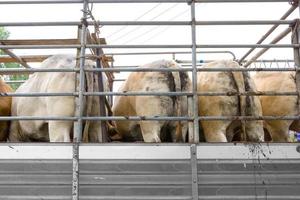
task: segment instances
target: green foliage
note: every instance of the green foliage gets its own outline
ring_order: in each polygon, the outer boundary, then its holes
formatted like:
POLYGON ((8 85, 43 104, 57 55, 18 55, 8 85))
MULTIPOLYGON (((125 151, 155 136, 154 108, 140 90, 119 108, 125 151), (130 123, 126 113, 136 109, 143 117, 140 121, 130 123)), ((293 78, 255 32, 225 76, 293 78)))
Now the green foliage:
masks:
MULTIPOLYGON (((11 81, 26 80, 28 79, 28 75, 24 75, 23 74, 19 75, 13 75, 5 76, 4 79, 7 80, 11 81)), ((0 63, 0 68, 22 68, 22 66, 20 64, 16 63, 0 63)), ((8 39, 10 34, 4 27, 0 27, 0 39, 3 40, 8 39)), ((11 84, 11 86, 15 91, 19 86, 20 85, 19 83, 18 83, 11 84)), ((5 55, 5 54, 1 49, 0 51, 0 55, 5 55)))
POLYGON ((0 27, 0 39, 8 39, 9 36, 9 32, 7 30, 6 31, 4 27, 0 27))

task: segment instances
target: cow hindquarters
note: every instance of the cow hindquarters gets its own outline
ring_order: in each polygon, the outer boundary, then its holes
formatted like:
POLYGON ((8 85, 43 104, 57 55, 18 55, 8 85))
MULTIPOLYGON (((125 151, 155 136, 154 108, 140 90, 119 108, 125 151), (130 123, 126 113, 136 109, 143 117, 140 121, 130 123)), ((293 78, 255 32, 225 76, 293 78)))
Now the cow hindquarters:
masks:
MULTIPOLYGON (((47 105, 47 112, 49 116, 62 117, 69 117, 74 116, 75 106, 75 101, 74 97, 48 97, 46 101, 47 105)), ((72 132, 73 121, 53 121, 49 120, 48 123, 49 132, 49 136, 50 142, 69 142, 71 141, 70 136, 71 130, 72 132)))
MULTIPOLYGON (((173 110, 174 108, 172 100, 168 97, 152 97, 154 96, 148 97, 141 96, 136 98, 136 108, 135 108, 137 116, 149 116, 147 117, 154 116, 171 116, 174 111, 173 110)), ((163 126, 166 122, 162 121, 143 121, 139 122, 143 138, 145 142, 161 142, 160 135, 161 130, 163 126)))

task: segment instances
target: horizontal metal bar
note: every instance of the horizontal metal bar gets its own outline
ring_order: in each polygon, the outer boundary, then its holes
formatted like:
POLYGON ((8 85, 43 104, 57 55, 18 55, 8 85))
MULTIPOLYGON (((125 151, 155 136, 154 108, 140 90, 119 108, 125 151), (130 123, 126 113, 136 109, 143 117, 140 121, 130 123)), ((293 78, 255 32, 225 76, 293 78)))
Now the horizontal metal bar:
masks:
MULTIPOLYGON (((45 1, 37 0, 23 0, 25 1, 15 0, 17 1, 11 0, 13 1, 0 1, 0 4, 67 4, 82 3, 85 1, 83 0, 43 0, 45 1)), ((89 3, 186 3, 189 1, 185 0, 114 0, 116 1, 107 0, 101 1, 89 0, 89 3)))
POLYGON ((88 96, 186 96, 193 95, 193 93, 189 92, 129 92, 123 91, 125 92, 84 92, 83 95, 88 96))
POLYGON ((172 69, 168 68, 153 68, 139 67, 135 67, 129 66, 131 67, 125 66, 127 67, 110 68, 102 68, 86 69, 83 71, 90 72, 107 72, 105 71, 114 72, 135 72, 133 71, 140 72, 151 72, 155 71, 159 72, 164 71, 190 71, 193 69, 189 68, 176 68, 172 69))
MULTIPOLYGON (((85 117, 81 118, 84 120, 95 121, 111 120, 122 121, 130 121, 128 120, 137 121, 145 121, 143 120, 152 121, 192 121, 194 117, 177 117, 157 116, 97 116, 95 117, 85 117)), ((260 120, 299 120, 300 116, 200 116, 196 119, 201 120, 209 121, 222 120, 243 120, 247 121, 260 120)))
MULTIPOLYGON (((135 66, 127 66, 123 67, 119 66, 118 67, 112 68, 104 68, 96 69, 98 68, 90 69, 86 69, 83 71, 90 72, 134 72, 132 71, 141 72, 153 72, 158 71, 156 72, 167 71, 192 71, 192 68, 190 67, 170 69, 168 68, 143 68, 135 66)), ((67 69, 47 68, 49 69, 41 68, 23 69, 17 68, 1 68, 0 70, 0 74, 25 74, 37 72, 77 72, 80 70, 73 68, 75 69, 67 69)), ((199 72, 204 71, 212 72, 225 71, 296 71, 299 69, 290 67, 288 68, 197 68, 198 73, 199 72)))
MULTIPOLYGON (((102 26, 150 26, 163 26, 161 25, 170 26, 183 26, 181 25, 187 26, 191 25, 191 21, 98 21, 98 24, 102 26)), ((294 20, 247 20, 243 21, 239 20, 234 20, 236 21, 230 20, 232 21, 196 21, 196 25, 271 25, 275 24, 277 25, 282 24, 286 24, 288 25, 294 23, 294 20)), ((0 26, 77 26, 81 25, 82 22, 78 21, 66 21, 64 22, 0 22, 0 26)), ((94 25, 94 21, 88 21, 87 24, 90 25, 94 25)))
POLYGON ((94 117, 85 117, 81 118, 84 120, 93 121, 103 121, 108 120, 125 121, 189 121, 194 119, 191 117, 177 117, 159 116, 96 116, 94 117))
POLYGON ((61 117, 63 116, 58 117, 48 116, 50 117, 33 116, 0 116, 0 121, 6 121, 23 120, 49 120, 53 121, 51 120, 58 121, 74 121, 78 120, 78 117, 61 117))
MULTIPOLYGON (((136 92, 126 91, 124 92, 84 92, 83 95, 88 96, 190 96, 194 94, 191 92, 136 92)), ((199 96, 235 96, 239 95, 244 96, 298 96, 298 92, 276 92, 270 91, 268 92, 197 92, 198 97, 199 96)))
POLYGON ((195 25, 271 25, 278 24, 276 25, 285 24, 291 24, 295 22, 295 20, 247 20, 243 21, 239 20, 233 20, 229 21, 197 21, 196 20, 195 25))
MULTIPOLYGON (((271 62, 276 63, 274 62, 278 63, 282 63, 293 62, 295 61, 291 59, 264 59, 262 60, 256 60, 252 62, 255 63, 269 63, 271 62)), ((176 59, 175 61, 178 63, 190 63, 190 67, 191 66, 191 62, 193 61, 189 60, 182 60, 176 59)), ((217 61, 215 60, 197 60, 197 63, 207 63, 217 61)), ((245 63, 249 60, 243 60, 242 63, 245 63)))
MULTIPOLYGON (((172 121, 183 121, 192 120, 192 118, 188 117, 174 117, 154 116, 116 116, 112 117, 108 116, 98 116, 96 117, 82 117, 82 120, 95 121, 117 120, 128 120, 141 121, 145 120, 152 121, 161 121, 165 120, 172 121)), ((48 116, 50 117, 34 116, 0 116, 0 121, 4 121, 23 120, 50 120, 61 121, 59 120, 66 121, 75 121, 79 119, 79 117, 61 117, 63 116, 58 117, 48 116)))
MULTIPOLYGON (((198 45, 195 47, 200 48, 253 48, 251 47, 260 48, 299 48, 300 44, 221 44, 214 44, 216 45, 210 44, 204 44, 202 45, 198 45)), ((117 48, 190 48, 193 46, 191 45, 93 45, 89 44, 84 46, 87 48, 108 48, 112 49, 117 48)), ((79 48, 82 46, 80 45, 0 45, 0 49, 62 49, 79 48)))
MULTIPOLYGON (((295 20, 247 20, 243 21, 239 20, 234 20, 236 21, 230 20, 232 21, 196 21, 196 25, 264 25, 283 24, 287 24, 287 25, 291 24, 295 22, 295 20)), ((191 25, 191 21, 99 21, 98 23, 103 26, 108 25, 128 26, 131 25, 145 26, 152 25, 160 25, 158 26, 165 25, 169 26, 172 25, 183 25, 187 26, 191 25)), ((93 25, 92 22, 91 25, 93 25)))
POLYGON ((23 1, 17 0, 16 1, 12 0, 10 1, 0 1, 0 4, 57 4, 74 3, 83 3, 83 0, 42 0, 44 1, 38 0, 27 0, 23 1))
MULTIPOLYGON (((266 62, 294 62, 294 60, 290 59, 265 59, 261 60, 257 60, 253 61, 253 63, 266 62)), ((242 61, 245 62, 247 62, 247 60, 242 61)))
MULTIPOLYGON (((86 96, 190 96, 194 94, 191 92, 84 92, 83 95, 86 96)), ((218 92, 198 92, 197 95, 200 96, 235 96, 239 95, 246 96, 298 96, 298 92, 274 92, 270 91, 271 92, 218 92)), ((42 93, 35 92, 31 93, 0 93, 0 98, 3 97, 11 96, 16 97, 46 97, 67 96, 78 96, 78 92, 62 93, 42 93)))
POLYGON ((288 0, 195 0, 196 3, 260 3, 275 2, 273 3, 278 2, 291 2, 288 0))
MULTIPOLYGON (((87 121, 105 121, 109 120, 120 121, 194 121, 193 117, 183 117, 153 116, 94 116, 92 117, 82 117, 82 120, 87 121)), ((243 120, 247 121, 260 120, 300 120, 300 116, 200 116, 196 118, 198 119, 196 120, 212 121, 218 121, 216 120, 222 121, 243 120)), ((79 117, 54 117, 48 116, 50 117, 32 116, 0 116, 0 121, 26 120, 43 120, 66 121, 75 121, 79 119, 79 117)))
MULTIPOLYGON (((66 22, 0 22, 0 26, 7 26, 5 27, 14 26, 77 26, 81 25, 81 22, 79 21, 70 21, 66 22)), ((89 25, 93 25, 93 22, 89 22, 91 21, 87 22, 89 25)))
MULTIPOLYGON (((193 52, 189 51, 166 51, 162 52, 134 52, 116 53, 106 53, 104 54, 110 56, 121 55, 151 55, 168 54, 190 54, 193 52)), ((195 53, 207 54, 222 53, 227 54, 231 54, 233 57, 234 60, 236 58, 235 54, 231 51, 198 51, 195 53)))
MULTIPOLYGON (((109 0, 89 0, 89 3, 188 3, 191 1, 189 0, 113 0, 115 1, 109 0)), ((81 0, 46 0, 42 1, 34 0, 26 0, 22 1, 18 0, 14 0, 10 1, 0 1, 0 4, 65 4, 70 3, 68 4, 75 3, 82 3, 85 1, 81 0)), ((242 0, 197 0, 194 2, 199 3, 254 3, 275 2, 289 2, 289 0, 251 0, 246 1, 242 0)))
MULTIPOLYGON (((300 47, 300 44, 204 44, 202 45, 196 45, 197 48, 249 48, 253 47, 260 48, 295 48, 300 47)), ((86 45, 87 48, 190 48, 193 46, 191 45, 86 45)))
POLYGON ((199 116, 198 119, 199 120, 211 121, 220 120, 224 121, 229 120, 243 120, 247 121, 260 120, 299 120, 300 118, 300 116, 199 116))
POLYGON ((0 45, 0 49, 66 49, 75 48, 79 48, 82 46, 80 45, 0 45))
POLYGON ((29 68, 31 69, 25 68, 27 69, 21 68, 0 68, 0 74, 18 73, 24 74, 28 73, 41 72, 77 72, 80 70, 78 69, 67 69, 51 68, 29 68))
MULTIPOLYGON (((168 68, 156 68, 136 67, 120 67, 120 66, 117 68, 113 68, 89 69, 85 69, 86 72, 104 72, 108 71, 115 72, 134 72, 132 71, 141 72, 153 72, 157 71, 158 72, 177 71, 192 71, 192 68, 188 67, 182 68, 176 68, 172 69, 168 68)), ((299 69, 295 68, 197 68, 198 73, 199 72, 204 71, 210 72, 227 71, 296 71, 299 69)))
MULTIPOLYGON (((107 0, 91 0, 88 2, 93 3, 188 3, 191 1, 189 0, 149 0, 113 0, 115 1, 107 0)), ((201 3, 227 3, 232 2, 232 3, 236 2, 243 3, 250 3, 254 2, 257 3, 262 2, 260 3, 267 2, 289 2, 289 0, 247 0, 224 0, 197 0, 194 2, 201 3)))
POLYGON ((3 97, 9 96, 18 97, 48 97, 65 96, 78 96, 78 92, 62 93, 44 93, 35 92, 31 93, 0 93, 0 98, 3 97))

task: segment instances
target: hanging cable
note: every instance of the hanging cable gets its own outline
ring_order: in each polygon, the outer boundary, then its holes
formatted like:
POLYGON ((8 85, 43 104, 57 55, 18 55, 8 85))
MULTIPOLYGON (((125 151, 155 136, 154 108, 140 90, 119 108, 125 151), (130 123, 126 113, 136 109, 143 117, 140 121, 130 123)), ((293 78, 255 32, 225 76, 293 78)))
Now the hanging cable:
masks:
MULTIPOLYGON (((153 31, 157 30, 162 27, 160 26, 156 26, 158 27, 153 28, 150 30, 146 31, 131 39, 126 41, 127 42, 121 43, 124 44, 128 44, 128 43, 133 41, 134 40, 153 32, 153 31)), ((147 39, 140 43, 143 44, 156 37, 170 28, 170 26, 166 26, 166 27, 162 29, 162 30, 157 33, 154 34, 147 39)), ((191 9, 189 8, 180 13, 169 19, 168 20, 168 21, 172 21, 185 14, 191 9)), ((195 5, 197 6, 200 4, 195 5)), ((204 5, 203 3, 202 5, 204 5)))
MULTIPOLYGON (((177 3, 164 10, 154 17, 149 20, 150 21, 152 21, 156 19, 167 12, 179 5, 179 3, 177 3)), ((127 36, 128 35, 129 35, 133 32, 141 28, 143 26, 139 26, 123 34, 114 40, 115 41, 119 40, 127 36)))
MULTIPOLYGON (((159 3, 157 4, 153 7, 144 13, 140 16, 133 20, 133 21, 137 21, 146 15, 151 12, 162 4, 163 3, 159 3)), ((115 31, 105 38, 109 38, 123 30, 127 28, 129 26, 127 25, 125 26, 124 26, 115 31)))
MULTIPOLYGON (((170 26, 166 26, 168 27, 165 27, 160 31, 159 32, 154 34, 147 39, 141 42, 141 44, 143 44, 147 42, 156 37, 162 33, 166 31, 170 28, 170 26)), ((175 16, 168 20, 168 21, 172 21, 185 14, 191 9, 189 8, 187 9, 175 16)), ((156 26, 158 27, 154 28, 150 31, 149 31, 143 35, 149 34, 149 33, 154 31, 160 28, 162 26, 156 26)))

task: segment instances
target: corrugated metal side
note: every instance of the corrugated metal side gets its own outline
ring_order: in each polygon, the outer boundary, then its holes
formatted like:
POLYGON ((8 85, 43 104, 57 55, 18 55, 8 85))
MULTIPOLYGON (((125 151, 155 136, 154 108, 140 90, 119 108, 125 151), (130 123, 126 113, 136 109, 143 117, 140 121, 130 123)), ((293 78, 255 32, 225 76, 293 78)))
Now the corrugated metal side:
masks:
POLYGON ((31 160, 24 160, 20 159, 16 160, 0 160, 0 200, 36 200, 34 199, 44 200, 48 199, 55 200, 60 200, 71 199, 72 166, 72 160, 41 160, 37 159, 31 160))
MULTIPOLYGON (((183 199, 192 199, 192 170, 191 160, 188 154, 190 144, 176 146, 160 145, 154 146, 134 145, 87 145, 80 148, 81 158, 79 163, 80 175, 80 200, 108 200, 112 199, 125 200, 131 200, 135 199, 146 200, 162 199, 166 200, 183 199), (117 150, 128 156, 123 158, 115 154, 117 150), (170 153, 172 151, 173 159, 166 159, 170 153), (188 151, 184 154, 176 153, 181 150, 188 151)), ((253 147, 248 145, 218 144, 202 144, 197 146, 197 165, 199 199, 204 200, 238 199, 249 200, 279 200, 300 199, 300 153, 298 144, 276 144, 272 145, 266 144, 259 145, 258 151, 253 151, 253 147)), ((72 196, 72 162, 71 155, 60 156, 72 146, 65 147, 54 145, 49 145, 45 147, 39 146, 14 147, 2 145, 2 150, 0 154, 0 200, 69 200, 72 196), (40 153, 33 158, 27 153, 31 151, 40 153), (52 146, 58 151, 50 151, 52 146), (10 156, 16 156, 11 159, 6 158, 10 156)))
POLYGON ((172 200, 173 199, 191 199, 191 169, 189 160, 82 160, 80 163, 80 199, 86 200, 91 199, 147 199, 151 200, 158 199, 172 200))
POLYGON ((211 159, 209 160, 198 160, 198 167, 199 191, 199 199, 204 200, 236 199, 251 200, 261 199, 266 200, 277 200, 300 199, 300 159, 283 159, 277 160, 273 159, 255 160, 245 160, 211 159))

